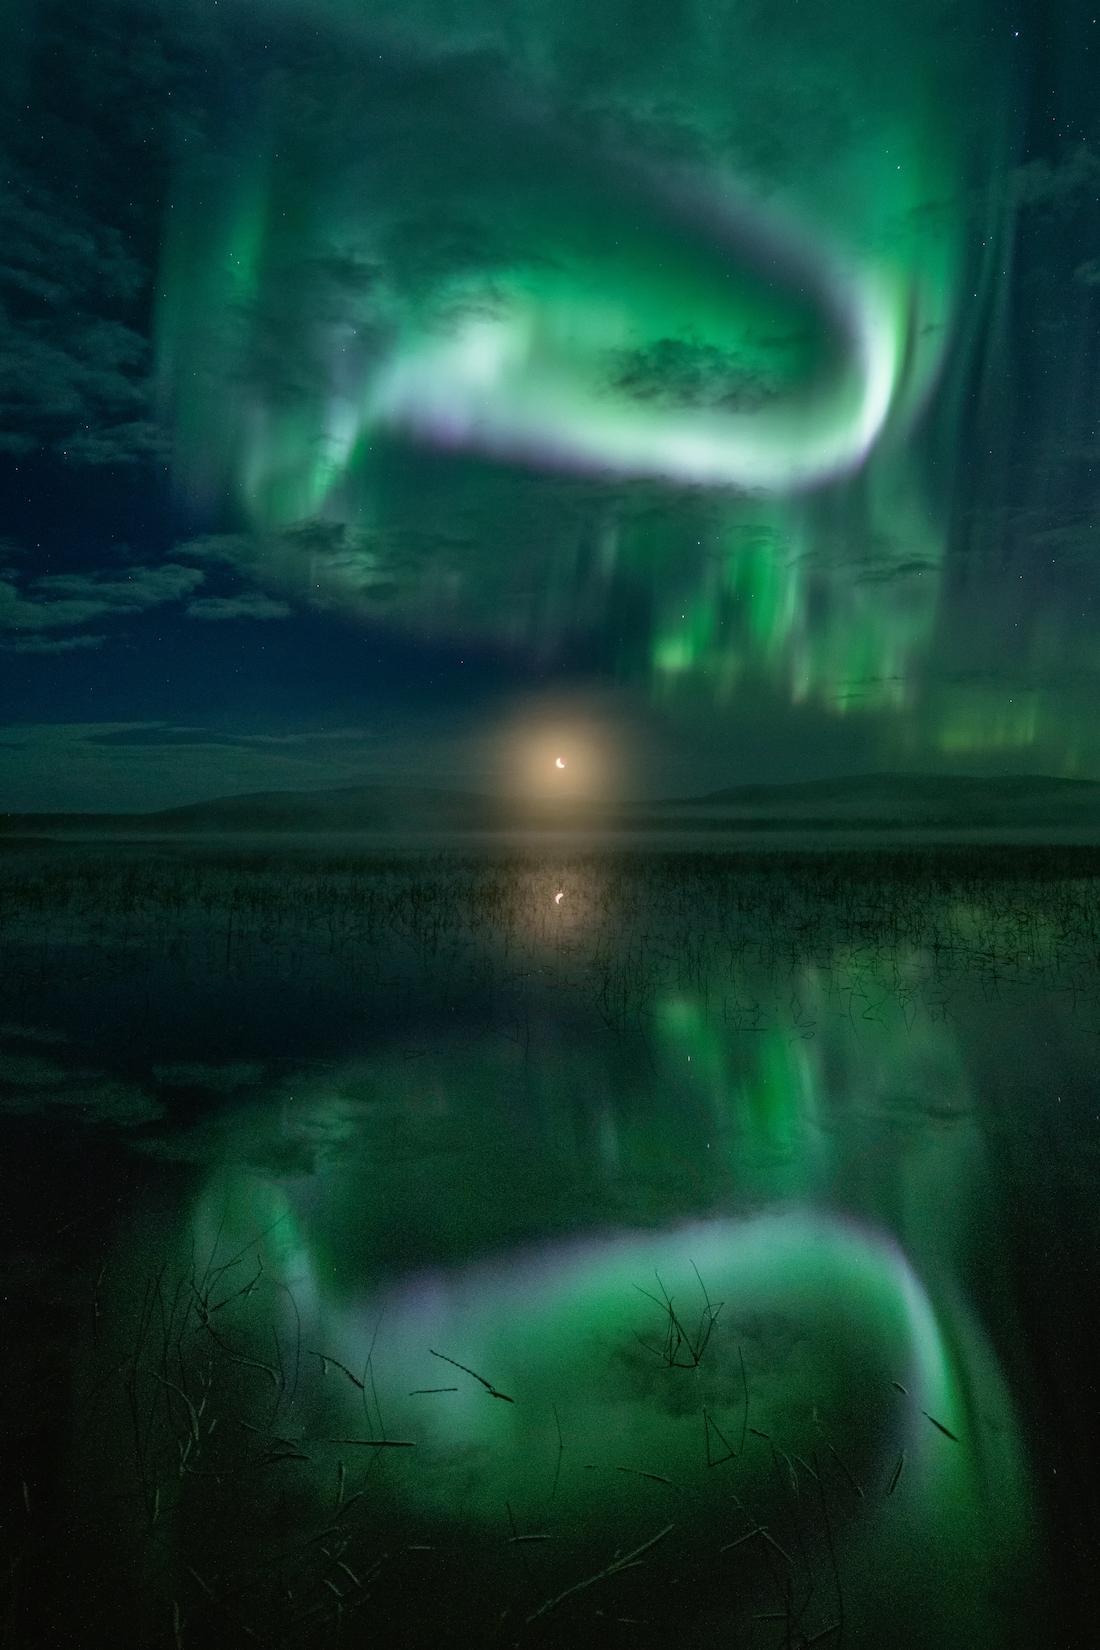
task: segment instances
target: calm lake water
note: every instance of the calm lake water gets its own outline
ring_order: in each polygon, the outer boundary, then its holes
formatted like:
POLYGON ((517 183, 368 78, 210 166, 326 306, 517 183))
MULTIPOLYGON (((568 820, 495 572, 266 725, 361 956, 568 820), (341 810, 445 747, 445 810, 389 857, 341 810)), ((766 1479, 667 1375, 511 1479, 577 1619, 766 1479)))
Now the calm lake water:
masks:
POLYGON ((347 845, 12 844, 0 851, 0 1132, 4 1378, 0 1426, 0 1645, 619 1646, 1056 1647, 1091 1642, 1097 1608, 1096 1311, 1100 1229, 1100 853, 1086 848, 745 854, 640 852, 366 854, 347 845))

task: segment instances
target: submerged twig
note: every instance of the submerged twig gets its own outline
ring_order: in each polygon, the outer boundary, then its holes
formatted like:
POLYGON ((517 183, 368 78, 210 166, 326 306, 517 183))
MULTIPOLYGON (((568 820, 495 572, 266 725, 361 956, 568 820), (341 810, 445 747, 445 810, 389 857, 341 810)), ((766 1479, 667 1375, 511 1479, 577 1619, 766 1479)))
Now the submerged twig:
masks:
POLYGON ((739 1452, 735 1451, 727 1438, 710 1415, 706 1405, 703 1405, 704 1432, 706 1455, 706 1464, 708 1468, 721 1465, 730 1460, 736 1459, 739 1452), (717 1435, 726 1451, 724 1455, 713 1457, 711 1450, 711 1432, 717 1435))
POLYGON ((510 1403, 516 1402, 513 1398, 499 1390, 488 1380, 471 1369, 446 1355, 437 1352, 429 1348, 431 1355, 436 1357, 467 1374, 477 1381, 494 1397, 510 1403))
POLYGON ((548 1600, 527 1618, 526 1625, 531 1624, 553 1610, 570 1597, 605 1579, 610 1578, 641 1563, 642 1556, 668 1535, 675 1525, 671 1522, 655 1535, 622 1557, 614 1559, 600 1571, 572 1585, 548 1600))
MULTIPOLYGON (((816 1475, 824 1522, 836 1597, 838 1618, 835 1630, 842 1631, 844 1620, 844 1604, 831 1521, 828 1510, 823 1484, 819 1470, 816 1475)), ((817 1466, 816 1453, 814 1459, 815 1469, 817 1466)))
POLYGON ((906 1461, 906 1451, 902 1450, 899 1455, 891 1476, 888 1487, 886 1492, 888 1496, 893 1494, 901 1477, 906 1461))
POLYGON ((554 1479, 550 1496, 551 1502, 555 1499, 560 1477, 564 1445, 558 1412, 556 1404, 552 1406, 558 1441, 558 1450, 556 1459, 554 1479))
POLYGON ((375 1448, 407 1448, 416 1447, 416 1441, 391 1439, 373 1439, 341 1437, 324 1441, 331 1443, 342 1444, 375 1448))
POLYGON ((921 1412, 943 1435, 955 1442, 961 1442, 957 1435, 952 1431, 943 1423, 927 1412, 922 1409, 921 1412))
POLYGON ((322 1367, 322 1375, 327 1375, 328 1365, 330 1364, 342 1372, 361 1392, 365 1390, 365 1384, 344 1364, 329 1354, 324 1354, 313 1349, 304 1348, 308 1355, 316 1357, 320 1360, 322 1367))

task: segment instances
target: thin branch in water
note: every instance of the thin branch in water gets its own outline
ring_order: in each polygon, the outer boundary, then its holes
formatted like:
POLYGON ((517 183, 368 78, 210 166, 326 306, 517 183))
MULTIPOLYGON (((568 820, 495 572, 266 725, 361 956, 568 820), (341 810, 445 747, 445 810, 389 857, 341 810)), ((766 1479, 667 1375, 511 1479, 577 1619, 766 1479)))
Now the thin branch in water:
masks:
MULTIPOLYGON (((268 1276, 273 1287, 283 1290, 289 1299, 295 1315, 296 1323, 295 1361, 293 1384, 290 1393, 290 1403, 292 1404, 296 1396, 299 1384, 302 1349, 302 1329, 300 1312, 293 1292, 283 1280, 268 1276)), ((276 1408, 276 1414, 283 1395, 281 1393, 276 1408)))
POLYGON ((190 1430, 193 1441, 197 1444, 199 1440, 199 1415, 193 1402, 184 1390, 175 1383, 162 1375, 157 1371, 152 1371, 153 1377, 179 1396, 187 1408, 190 1425, 190 1430))
MULTIPOLYGON (((258 1285, 263 1272, 262 1256, 257 1256, 258 1263, 257 1270, 250 1280, 239 1289, 211 1305, 207 1305, 207 1309, 210 1314, 220 1310, 233 1301, 243 1296, 250 1296, 258 1285)), ((208 1304, 209 1296, 208 1290, 203 1302, 208 1304)))
POLYGON ((721 1554, 735 1549, 764 1533, 762 1526, 757 1525, 731 1542, 724 1545, 718 1550, 721 1554))
POLYGON ((372 1424, 366 1397, 366 1384, 369 1378, 371 1392, 377 1417, 378 1429, 385 1437, 385 1427, 378 1398, 374 1375, 373 1357, 385 1309, 380 1313, 373 1332, 364 1367, 363 1384, 363 1407, 369 1424, 372 1424))
POLYGON ((623 1473, 641 1477, 664 1484, 676 1489, 682 1488, 666 1476, 640 1469, 636 1469, 628 1466, 616 1466, 614 1470, 623 1473))
POLYGON ((749 1391, 742 1347, 739 1342, 738 1353, 742 1380, 743 1396, 743 1405, 742 1430, 738 1454, 743 1453, 746 1439, 747 1421, 749 1409, 749 1391))
POLYGON ((341 1437, 325 1440, 330 1443, 367 1447, 379 1449, 386 1448, 409 1448, 416 1447, 416 1441, 389 1439, 373 1439, 341 1437))
POLYGON ((703 1410, 706 1462, 708 1468, 720 1465, 737 1458, 737 1453, 709 1413, 705 1404, 703 1410), (726 1451, 724 1455, 715 1457, 712 1453, 711 1444, 711 1432, 717 1436, 726 1451))
POLYGON ((436 1357, 467 1374, 477 1381, 494 1397, 510 1403, 515 1403, 514 1399, 498 1389, 489 1381, 468 1367, 445 1355, 437 1352, 429 1348, 431 1355, 436 1357))
MULTIPOLYGON (((822 1479, 818 1471, 817 1480, 819 1493, 836 1596, 838 1617, 836 1630, 842 1634, 844 1619, 844 1605, 832 1529, 822 1479)), ((817 1467, 816 1454, 813 1463, 817 1467)), ((817 1637, 824 1636, 820 1633, 817 1637)))
POLYGON ((670 1523, 654 1536, 624 1556, 613 1560, 599 1572, 576 1583, 545 1602, 526 1621, 526 1625, 530 1625, 556 1608, 567 1599, 597 1583, 639 1565, 642 1561, 642 1555, 649 1551, 675 1528, 675 1523, 670 1523))
POLYGON ((557 1434, 558 1446, 554 1477, 550 1498, 551 1503, 555 1499, 559 1483, 564 1447, 563 1437, 556 1403, 552 1407, 557 1434))
MULTIPOLYGON (((257 1245, 273 1230, 289 1218, 289 1214, 284 1212, 247 1243, 228 1261, 211 1270, 210 1262, 201 1282, 205 1285, 208 1279, 211 1283, 225 1272, 240 1263, 249 1250, 257 1245)), ((219 1229, 218 1243, 224 1226, 225 1217, 224 1212, 219 1229)), ((217 1243, 211 1255, 211 1264, 216 1253, 217 1243)))
POLYGON ((957 1435, 952 1431, 948 1427, 926 1411, 922 1409, 921 1412, 940 1432, 948 1438, 957 1443, 961 1442, 957 1435))
POLYGON ((339 1370, 361 1391, 365 1390, 364 1382, 359 1379, 348 1367, 330 1355, 321 1353, 313 1349, 305 1348, 307 1355, 316 1357, 320 1360, 322 1367, 322 1376, 327 1375, 329 1364, 339 1370))
POLYGON ((794 1569, 794 1562, 791 1556, 765 1526, 761 1526, 759 1532, 763 1539, 769 1543, 782 1557, 790 1569, 794 1569))
POLYGON ((903 1471, 906 1460, 906 1453, 903 1449, 899 1455, 896 1463, 886 1492, 888 1496, 893 1494, 897 1486, 903 1471))
POLYGON ((258 1369, 266 1373, 277 1389, 279 1385, 278 1375, 274 1367, 261 1361, 236 1352, 213 1328, 203 1307, 200 1321, 207 1332, 230 1361, 239 1365, 258 1369))
MULTIPOLYGON (((222 1236, 228 1213, 228 1200, 223 1203, 223 1208, 208 1261, 203 1273, 197 1292, 205 1302, 207 1295, 206 1287, 222 1236)), ((219 1269, 219 1274, 231 1266, 252 1247, 251 1241, 239 1255, 219 1269)))
POLYGON ((266 1428, 259 1427, 241 1418, 237 1418, 236 1424, 243 1429, 264 1437, 271 1438, 277 1443, 290 1448, 295 1448, 302 1440, 291 1439, 284 1435, 272 1431, 266 1428))
POLYGON ((865 1499, 865 1493, 862 1487, 852 1473, 843 1459, 836 1450, 830 1441, 826 1439, 825 1444, 833 1458, 839 1466, 851 1487, 860 1500, 865 1499))

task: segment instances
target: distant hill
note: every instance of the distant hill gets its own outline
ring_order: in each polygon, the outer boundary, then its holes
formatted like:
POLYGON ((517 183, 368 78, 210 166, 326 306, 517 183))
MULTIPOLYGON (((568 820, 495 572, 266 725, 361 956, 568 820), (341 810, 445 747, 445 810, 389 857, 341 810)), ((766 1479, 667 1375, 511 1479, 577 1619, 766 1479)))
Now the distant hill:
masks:
POLYGON ((982 829, 1100 829, 1100 781, 1021 775, 984 777, 876 774, 781 784, 751 784, 668 800, 614 804, 544 803, 524 805, 481 794, 426 787, 363 785, 308 792, 263 792, 225 797, 143 814, 0 814, 0 832, 9 835, 97 832, 131 834, 357 833, 393 834, 538 829, 649 831, 780 831, 982 829))
POLYGON ((661 813, 699 819, 709 816, 730 820, 771 818, 796 823, 814 819, 822 823, 911 826, 950 825, 954 826, 1064 824, 1100 820, 1100 782, 1049 776, 1013 775, 987 777, 890 774, 873 774, 783 784, 738 786, 660 804, 661 813))
POLYGON ((441 829, 490 829, 501 822, 501 803, 487 796, 429 787, 364 785, 305 792, 260 792, 217 798, 146 813, 112 814, 8 814, 0 816, 0 829, 12 832, 98 829, 111 832, 196 833, 339 832, 441 829))
POLYGON ((371 785, 304 793, 268 792, 212 800, 161 811, 149 817, 162 830, 334 831, 424 829, 489 829, 501 822, 501 804, 486 796, 437 788, 371 785))

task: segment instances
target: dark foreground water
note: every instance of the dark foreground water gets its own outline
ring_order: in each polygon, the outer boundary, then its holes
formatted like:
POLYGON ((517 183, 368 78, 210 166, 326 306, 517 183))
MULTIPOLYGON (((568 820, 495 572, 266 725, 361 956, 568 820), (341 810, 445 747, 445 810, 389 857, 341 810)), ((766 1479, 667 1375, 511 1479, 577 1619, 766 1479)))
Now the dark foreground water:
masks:
POLYGON ((279 850, 11 844, 0 853, 0 1333, 0 1645, 620 1646, 1042 1649, 1095 1643, 1100 1155, 1100 854, 1087 850, 745 856, 693 854, 363 856, 304 844, 279 850))

